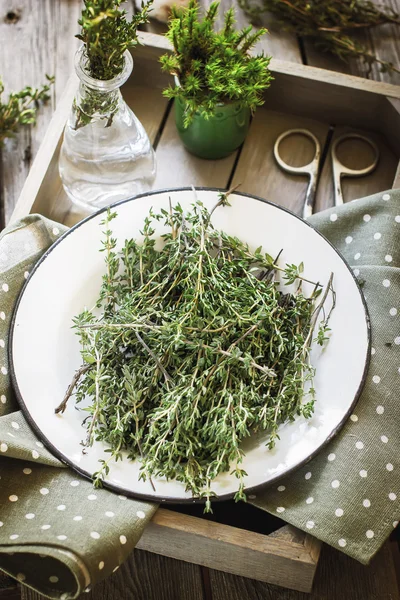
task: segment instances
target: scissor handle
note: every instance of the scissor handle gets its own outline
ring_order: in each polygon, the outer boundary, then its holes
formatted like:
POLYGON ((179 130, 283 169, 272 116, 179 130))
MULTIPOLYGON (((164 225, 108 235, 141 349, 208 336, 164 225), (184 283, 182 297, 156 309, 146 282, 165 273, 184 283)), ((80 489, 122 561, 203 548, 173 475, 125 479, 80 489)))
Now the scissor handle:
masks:
POLYGON ((373 172, 379 161, 379 148, 373 140, 363 135, 356 133, 345 133, 339 137, 333 142, 331 155, 332 157, 332 165, 334 184, 335 206, 342 205, 343 203, 343 196, 341 186, 341 176, 354 177, 359 177, 373 172), (374 150, 375 154, 373 162, 363 169, 352 169, 344 165, 337 157, 337 148, 340 143, 348 139, 359 139, 365 142, 374 150))
POLYGON ((312 132, 306 129, 292 129, 286 131, 279 136, 275 142, 273 151, 275 159, 280 167, 287 172, 295 174, 303 174, 309 176, 309 184, 307 190, 302 216, 305 219, 312 215, 313 211, 315 196, 318 170, 321 151, 319 140, 317 138, 312 132), (295 167, 287 164, 281 157, 279 153, 279 147, 282 140, 294 134, 300 134, 306 136, 314 142, 315 148, 315 154, 311 162, 306 165, 299 167, 295 167))

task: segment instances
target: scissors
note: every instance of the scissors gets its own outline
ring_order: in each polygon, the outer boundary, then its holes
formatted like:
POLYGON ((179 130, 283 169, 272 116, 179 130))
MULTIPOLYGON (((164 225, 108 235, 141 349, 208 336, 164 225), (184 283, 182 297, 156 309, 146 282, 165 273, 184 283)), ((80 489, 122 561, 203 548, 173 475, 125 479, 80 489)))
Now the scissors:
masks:
MULTIPOLYGON (((318 139, 312 132, 306 129, 292 129, 284 132, 277 139, 274 146, 274 156, 279 166, 286 172, 296 174, 304 174, 309 176, 309 182, 304 203, 302 217, 306 219, 313 214, 321 153, 321 147, 318 139), (315 156, 309 164, 299 167, 290 166, 281 157, 279 153, 279 147, 282 140, 294 134, 300 134, 305 136, 313 141, 315 148, 315 156)), ((331 153, 334 189, 334 194, 335 206, 343 205, 343 195, 341 185, 341 177, 359 177, 371 173, 377 166, 379 159, 379 150, 375 142, 369 138, 357 133, 345 133, 336 139, 333 143, 331 153), (371 146, 375 154, 373 162, 365 168, 361 169, 352 169, 347 167, 341 163, 337 156, 337 148, 340 143, 348 139, 358 139, 362 140, 371 146)))

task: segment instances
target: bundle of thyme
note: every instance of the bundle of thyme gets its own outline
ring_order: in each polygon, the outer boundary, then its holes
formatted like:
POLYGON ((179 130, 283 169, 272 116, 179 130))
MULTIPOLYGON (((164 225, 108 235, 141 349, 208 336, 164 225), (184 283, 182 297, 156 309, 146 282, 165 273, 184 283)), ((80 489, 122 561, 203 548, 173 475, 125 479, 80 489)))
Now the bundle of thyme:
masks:
POLYGON ((54 83, 54 77, 46 76, 48 83, 38 88, 34 88, 27 86, 19 92, 11 92, 8 99, 4 104, 1 97, 4 90, 4 86, 0 77, 0 148, 6 138, 13 137, 21 125, 34 125, 36 121, 37 112, 40 102, 46 102, 49 98, 50 85, 54 83))
POLYGON ((188 126, 197 110, 205 118, 211 117, 219 103, 237 102, 253 111, 264 102, 263 93, 269 86, 273 79, 268 68, 270 57, 262 55, 251 56, 250 51, 267 30, 263 28, 255 32, 251 25, 239 31, 235 29, 234 9, 227 10, 224 19, 224 26, 218 33, 214 30, 219 8, 219 2, 212 2, 203 19, 199 18, 200 7, 197 0, 190 0, 189 6, 181 10, 173 8, 166 37, 173 43, 174 53, 163 55, 161 59, 162 69, 178 77, 179 85, 167 88, 163 94, 169 98, 181 98, 186 104, 185 126, 188 126))
MULTIPOLYGON (((147 22, 151 4, 154 0, 149 0, 146 4, 142 3, 142 8, 132 16, 131 20, 127 20, 127 12, 119 8, 127 0, 84 0, 84 6, 78 23, 81 27, 81 32, 75 36, 84 43, 83 68, 93 79, 102 80, 111 80, 120 74, 123 70, 125 62, 124 54, 127 50, 131 50, 139 44, 138 31, 139 26, 147 22)), ((120 99, 119 90, 108 91, 82 86, 82 92, 78 103, 75 99, 73 107, 75 115, 74 129, 78 129, 92 122, 95 115, 105 121, 105 127, 111 126, 114 116, 118 109, 120 99)))
POLYGON ((239 480, 235 500, 245 500, 245 473, 241 466, 243 455, 240 442, 259 429, 269 433, 268 447, 272 448, 278 438, 279 425, 300 415, 310 418, 314 405, 313 370, 309 356, 317 321, 322 314, 316 340, 322 345, 327 338, 329 314, 322 313, 328 293, 333 291, 331 277, 324 291, 317 283, 309 298, 302 293, 303 266, 288 265, 284 267, 259 248, 253 252, 240 240, 215 229, 211 223, 212 212, 220 205, 228 203, 224 193, 210 214, 198 200, 186 216, 179 205, 146 218, 142 232, 143 243, 128 239, 119 254, 109 224, 116 215, 109 211, 104 221, 104 244, 106 269, 96 310, 83 312, 73 321, 81 342, 82 366, 76 373, 63 402, 55 412, 63 412, 74 389, 77 403, 88 397, 93 401, 88 408, 86 446, 99 439, 109 445, 110 457, 93 476, 97 486, 108 473, 110 460, 122 458, 121 450, 128 450, 129 458, 141 460, 141 478, 145 480, 153 475, 182 481, 195 497, 206 498, 206 511, 210 511, 211 482, 219 473, 231 470, 239 480), (163 249, 156 249, 153 223, 163 220, 170 230, 163 238, 163 249), (292 289, 278 290, 277 272, 292 289))
POLYGON ((359 31, 387 23, 400 24, 400 15, 392 9, 384 6, 378 7, 376 3, 369 0, 352 0, 347 2, 342 0, 260 0, 239 0, 239 4, 252 18, 257 19, 265 12, 271 13, 276 19, 283 29, 303 38, 309 39, 318 50, 331 53, 346 61, 350 58, 361 58, 370 66, 375 62, 379 64, 382 71, 400 71, 393 63, 379 59, 357 40, 354 34, 359 31))
POLYGON ((84 6, 79 23, 81 31, 76 37, 84 43, 86 55, 88 60, 87 68, 90 75, 95 79, 104 80, 112 79, 122 71, 124 64, 124 51, 134 48, 139 43, 137 28, 148 21, 149 10, 153 0, 149 0, 146 4, 142 3, 142 8, 132 16, 131 21, 126 18, 127 12, 120 9, 120 5, 126 2, 126 0, 84 0, 84 6))

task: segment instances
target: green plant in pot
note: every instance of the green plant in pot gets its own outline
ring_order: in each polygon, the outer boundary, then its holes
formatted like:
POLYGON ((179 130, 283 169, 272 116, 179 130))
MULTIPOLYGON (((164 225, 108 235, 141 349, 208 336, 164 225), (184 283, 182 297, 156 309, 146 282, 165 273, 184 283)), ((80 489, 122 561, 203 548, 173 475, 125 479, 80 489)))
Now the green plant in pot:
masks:
POLYGON ((262 28, 255 32, 251 25, 241 30, 235 30, 234 9, 227 10, 224 19, 224 25, 221 31, 215 31, 215 23, 218 15, 219 3, 215 2, 211 4, 203 19, 199 19, 199 6, 196 0, 191 0, 187 9, 173 9, 166 36, 172 42, 174 52, 161 57, 162 69, 175 76, 175 85, 164 90, 164 95, 175 100, 175 113, 177 129, 181 139, 188 150, 194 154, 203 158, 212 159, 222 158, 229 155, 243 143, 249 127, 251 113, 264 102, 263 93, 270 85, 272 77, 268 68, 271 59, 263 54, 251 55, 250 51, 267 30, 262 28))

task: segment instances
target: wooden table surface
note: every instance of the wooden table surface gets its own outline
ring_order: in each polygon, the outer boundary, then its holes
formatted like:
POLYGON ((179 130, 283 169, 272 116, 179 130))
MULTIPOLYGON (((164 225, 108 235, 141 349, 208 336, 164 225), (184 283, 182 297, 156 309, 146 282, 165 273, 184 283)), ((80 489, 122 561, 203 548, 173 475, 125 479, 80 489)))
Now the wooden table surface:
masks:
MULTIPOLYGON (((400 563, 397 542, 387 542, 368 568, 326 546, 323 549, 312 594, 305 594, 231 575, 136 550, 118 572, 84 596, 85 600, 311 600, 400 600, 399 586, 396 577, 400 570, 400 563)), ((6 141, 4 148, 0 150, 0 227, 7 223, 51 117, 73 67, 73 58, 77 43, 73 36, 78 31, 77 22, 81 4, 80 0, 0 0, 0 73, 7 91, 19 89, 26 85, 36 86, 45 81, 45 72, 57 76, 50 103, 40 111, 36 128, 24 128, 15 139, 6 141)), ((306 41, 278 31, 267 21, 271 33, 262 44, 265 50, 277 58, 363 76, 368 75, 366 67, 356 59, 347 64, 318 52, 306 41)), ((400 66, 400 28, 389 25, 360 34, 360 39, 380 58, 400 66)), ((9 580, 2 579, 0 574, 0 598, 34 600, 44 598, 26 588, 19 589, 9 580)), ((368 76, 376 80, 400 84, 400 74, 381 73, 375 65, 368 76)), ((384 4, 400 12, 400 0, 384 0, 384 4)), ((153 23, 150 27, 151 31, 162 32, 164 27, 153 23)), ((240 25, 247 23, 244 15, 239 10, 238 19, 240 25)), ((221 0, 225 8, 236 0, 221 0)), ((133 9, 133 1, 128 0, 127 4, 133 9)))

